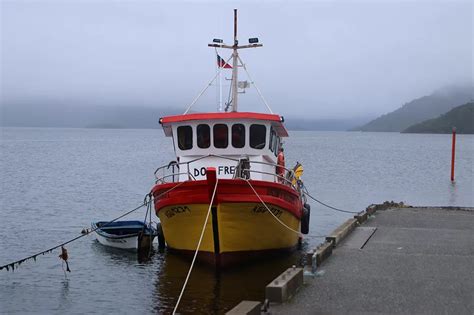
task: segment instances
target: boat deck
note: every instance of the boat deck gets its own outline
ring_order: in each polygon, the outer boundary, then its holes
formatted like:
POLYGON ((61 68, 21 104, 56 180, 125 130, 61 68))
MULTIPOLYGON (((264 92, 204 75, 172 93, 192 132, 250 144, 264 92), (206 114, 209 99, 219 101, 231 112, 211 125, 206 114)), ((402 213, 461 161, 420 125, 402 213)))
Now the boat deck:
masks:
POLYGON ((305 284, 288 303, 270 306, 270 314, 323 314, 368 313, 432 314, 448 313, 453 314, 474 314, 474 210, 470 208, 455 209, 454 208, 401 208, 377 211, 374 216, 357 228, 333 250, 333 254, 318 267, 317 276, 307 278, 305 284))

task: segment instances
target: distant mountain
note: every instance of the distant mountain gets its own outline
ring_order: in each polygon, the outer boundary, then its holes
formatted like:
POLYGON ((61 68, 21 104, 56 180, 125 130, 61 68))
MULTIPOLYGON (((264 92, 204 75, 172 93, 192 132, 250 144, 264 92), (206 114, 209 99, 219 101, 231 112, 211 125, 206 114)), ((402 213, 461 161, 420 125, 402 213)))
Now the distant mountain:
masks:
POLYGON ((405 104, 400 108, 390 113, 381 116, 360 127, 352 129, 356 131, 369 131, 392 132, 400 132, 413 125, 429 119, 435 118, 457 106, 467 103, 473 99, 473 86, 458 87, 449 87, 442 89, 436 91, 430 95, 413 100, 405 104))
POLYGON ((466 104, 456 107, 453 109, 437 118, 424 121, 424 122, 414 125, 401 132, 405 133, 452 133, 452 127, 456 127, 457 133, 464 134, 474 134, 474 101, 466 104))

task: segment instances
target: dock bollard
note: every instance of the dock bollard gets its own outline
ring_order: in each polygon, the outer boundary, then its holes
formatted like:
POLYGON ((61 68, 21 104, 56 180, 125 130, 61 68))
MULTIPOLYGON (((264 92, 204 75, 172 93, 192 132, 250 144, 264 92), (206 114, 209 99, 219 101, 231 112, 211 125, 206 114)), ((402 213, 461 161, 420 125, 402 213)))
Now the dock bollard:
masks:
POLYGON ((303 268, 297 268, 294 266, 289 268, 279 276, 266 286, 265 295, 269 302, 274 303, 282 303, 288 301, 296 292, 303 284, 304 279, 303 274, 303 268))

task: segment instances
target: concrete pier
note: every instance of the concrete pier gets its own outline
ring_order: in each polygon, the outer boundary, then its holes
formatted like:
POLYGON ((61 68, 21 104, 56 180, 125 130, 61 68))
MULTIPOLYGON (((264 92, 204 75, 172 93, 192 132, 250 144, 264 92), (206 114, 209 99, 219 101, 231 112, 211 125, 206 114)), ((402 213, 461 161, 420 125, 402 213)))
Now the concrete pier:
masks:
POLYGON ((378 210, 364 222, 336 244, 330 256, 318 264, 316 276, 306 278, 306 283, 288 303, 271 305, 269 312, 273 314, 338 314, 383 313, 412 314, 474 314, 474 208, 445 208, 427 207, 425 208, 392 208, 385 210, 378 210))

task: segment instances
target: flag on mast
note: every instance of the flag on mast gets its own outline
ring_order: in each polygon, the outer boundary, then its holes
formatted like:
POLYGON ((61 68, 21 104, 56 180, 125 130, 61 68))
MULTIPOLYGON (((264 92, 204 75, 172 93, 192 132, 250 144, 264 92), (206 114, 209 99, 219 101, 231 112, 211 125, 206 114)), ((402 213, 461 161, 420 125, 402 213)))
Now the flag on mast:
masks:
POLYGON ((232 69, 232 66, 229 64, 217 54, 216 53, 217 57, 217 64, 219 68, 227 68, 232 69))

